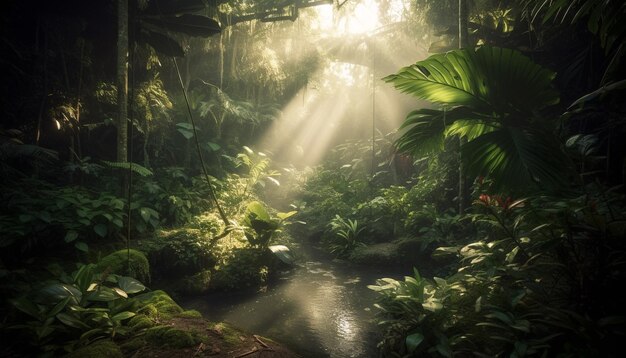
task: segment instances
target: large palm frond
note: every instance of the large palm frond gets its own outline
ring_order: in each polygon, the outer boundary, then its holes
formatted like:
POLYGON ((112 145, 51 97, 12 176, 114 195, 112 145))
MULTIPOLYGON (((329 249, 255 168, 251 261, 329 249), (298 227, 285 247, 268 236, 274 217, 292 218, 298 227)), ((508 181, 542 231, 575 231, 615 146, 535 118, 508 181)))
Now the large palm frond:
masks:
POLYGON ((512 111, 525 113, 557 103, 559 99, 558 92, 551 87, 551 83, 555 76, 555 73, 538 65, 518 51, 484 45, 476 50, 466 49, 451 51, 444 54, 437 54, 410 66, 402 68, 398 73, 387 76, 383 79, 401 91, 435 103, 456 106, 465 106, 477 111, 485 113, 496 111, 498 115, 503 115, 512 111))
POLYGON ((384 79, 400 90, 426 100, 452 108, 448 111, 433 109, 422 109, 410 112, 401 128, 406 130, 397 143, 398 149, 416 154, 424 154, 440 149, 446 136, 461 136, 470 141, 461 148, 463 158, 468 167, 468 174, 492 176, 500 189, 524 187, 533 183, 539 183, 543 186, 558 186, 563 184, 567 158, 556 144, 558 142, 552 132, 552 123, 537 116, 538 110, 559 102, 559 94, 552 86, 555 73, 538 65, 518 51, 486 46, 476 49, 463 49, 435 55, 404 68, 384 79))

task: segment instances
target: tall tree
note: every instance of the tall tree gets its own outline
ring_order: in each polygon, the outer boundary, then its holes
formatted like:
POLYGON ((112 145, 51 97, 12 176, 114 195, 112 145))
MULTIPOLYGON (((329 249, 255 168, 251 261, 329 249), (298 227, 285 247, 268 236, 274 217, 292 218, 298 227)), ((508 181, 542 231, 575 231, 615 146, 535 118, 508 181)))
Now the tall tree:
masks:
MULTIPOLYGON (((458 0, 458 27, 459 49, 467 48, 469 43, 468 38, 468 17, 467 0, 458 0)), ((459 151, 459 166, 458 209, 459 214, 463 213, 466 207, 467 187, 466 180, 467 178, 465 166, 463 162, 462 153, 463 152, 459 151)), ((464 145, 466 141, 463 137, 459 137, 459 146, 464 145)))
POLYGON ((128 31, 129 27, 128 4, 128 0, 118 0, 118 22, 117 45, 117 99, 118 109, 117 132, 117 154, 116 158, 118 162, 127 162, 127 157, 128 132, 127 109, 128 83, 128 60, 129 40, 128 31))

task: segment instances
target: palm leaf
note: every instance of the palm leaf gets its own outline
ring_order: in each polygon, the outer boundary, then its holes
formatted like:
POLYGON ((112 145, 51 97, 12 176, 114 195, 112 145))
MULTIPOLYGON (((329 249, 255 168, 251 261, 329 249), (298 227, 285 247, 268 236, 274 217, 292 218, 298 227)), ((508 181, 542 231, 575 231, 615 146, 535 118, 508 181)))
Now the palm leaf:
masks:
POLYGON ((443 149, 445 124, 443 120, 444 116, 444 111, 425 109, 412 111, 407 117, 400 130, 408 128, 399 138, 396 143, 398 150, 405 152, 409 152, 417 156, 428 154, 439 151, 443 149))
POLYGON ((552 86, 552 82, 556 76, 554 72, 540 66, 518 51, 504 48, 485 46, 474 52, 467 53, 474 58, 481 75, 485 80, 485 88, 487 100, 496 112, 502 115, 513 112, 522 113, 530 116, 534 111, 559 103, 559 94, 552 86))
POLYGON ((498 123, 491 122, 484 120, 464 119, 466 120, 458 120, 451 124, 446 128, 444 133, 445 137, 456 136, 460 137, 465 138, 469 141, 473 140, 482 135, 490 132, 496 130, 501 127, 498 123))
POLYGON ((490 46, 483 46, 476 50, 466 49, 457 50, 442 54, 437 54, 415 64, 401 69, 398 73, 385 77, 384 81, 392 83, 399 90, 429 101, 441 104, 466 106, 474 110, 488 114, 495 111, 502 116, 512 111, 527 113, 558 102, 558 94, 550 85, 556 74, 536 64, 518 51, 490 46))
POLYGON ((451 125, 459 121, 472 121, 467 118, 476 118, 481 116, 463 107, 457 107, 447 111, 443 110, 423 109, 417 110, 410 112, 401 126, 400 130, 407 129, 399 138, 396 142, 396 146, 400 151, 409 152, 417 156, 429 154, 437 152, 443 149, 444 141, 446 134, 446 127, 451 125))
POLYGON ((464 50, 449 52, 445 54, 437 54, 415 64, 401 69, 398 73, 387 76, 383 80, 392 83, 394 87, 401 91, 435 103, 451 105, 461 105, 476 109, 488 109, 489 105, 481 94, 481 85, 482 81, 473 63, 468 60, 464 50))
POLYGON ((567 184, 562 173, 567 172, 569 160, 556 145, 555 141, 545 138, 545 134, 538 131, 517 128, 505 127, 484 134, 462 146, 462 158, 469 174, 497 178, 495 189, 505 189, 522 190, 529 187, 538 185, 548 188, 558 188, 567 184))

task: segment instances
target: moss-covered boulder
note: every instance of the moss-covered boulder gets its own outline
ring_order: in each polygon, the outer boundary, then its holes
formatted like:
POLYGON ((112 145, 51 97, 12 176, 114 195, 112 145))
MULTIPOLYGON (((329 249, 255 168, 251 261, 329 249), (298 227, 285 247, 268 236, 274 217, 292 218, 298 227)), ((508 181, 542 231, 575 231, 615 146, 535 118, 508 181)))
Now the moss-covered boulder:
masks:
POLYGON ((145 331, 145 338, 147 342, 153 345, 164 346, 174 348, 182 348, 192 346, 200 342, 195 338, 193 334, 187 331, 186 331, 168 326, 156 326, 145 331))
POLYGON ((97 269, 102 272, 106 271, 115 274, 132 276, 144 283, 150 283, 150 266, 146 256, 143 252, 132 249, 129 250, 123 249, 114 252, 101 259, 97 264, 97 269), (131 272, 127 272, 129 267, 131 272), (130 266, 128 263, 130 260, 130 266))
POLYGON ((234 346, 241 344, 240 337, 244 335, 242 331, 224 322, 217 322, 219 323, 212 324, 208 327, 211 331, 219 335, 224 341, 227 345, 234 346))
POLYGON ((146 340, 142 337, 135 337, 121 344, 120 347, 121 348, 123 352, 127 353, 134 352, 147 345, 148 344, 146 340))
POLYGON ((153 319, 168 319, 181 313, 184 311, 166 292, 159 290, 154 291, 141 294, 134 297, 139 303, 140 308, 139 311, 143 314, 153 319))
POLYGON ((397 253, 397 245, 394 243, 381 243, 379 244, 374 244, 366 246, 358 247, 353 251, 349 257, 349 260, 355 263, 367 265, 392 265, 397 263, 398 256, 397 253))
POLYGON ((355 263, 365 265, 382 265, 393 266, 414 265, 425 259, 424 248, 424 242, 418 238, 403 238, 390 242, 370 245, 356 248, 350 255, 349 260, 355 263))
POLYGON ((72 352, 65 357, 70 358, 99 358, 103 357, 112 358, 122 358, 123 356, 121 349, 113 342, 109 340, 99 340, 87 346, 78 349, 72 352))
POLYGON ((133 330, 137 331, 145 329, 150 328, 156 325, 155 321, 145 314, 138 314, 131 318, 132 319, 128 322, 128 326, 130 326, 133 330))

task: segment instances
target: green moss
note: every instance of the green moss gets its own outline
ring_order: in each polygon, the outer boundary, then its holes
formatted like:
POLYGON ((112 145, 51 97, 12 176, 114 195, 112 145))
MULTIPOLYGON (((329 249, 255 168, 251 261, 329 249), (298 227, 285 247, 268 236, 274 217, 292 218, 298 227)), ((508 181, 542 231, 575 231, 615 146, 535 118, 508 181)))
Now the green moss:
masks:
POLYGON ((210 328, 221 335, 225 343, 231 346, 236 346, 241 344, 240 336, 242 335, 242 332, 233 327, 228 324, 223 322, 219 322, 211 326, 210 328))
POLYGON ((122 358, 123 355, 120 349, 116 344, 109 340, 99 340, 89 345, 76 350, 66 356, 68 358, 99 358, 103 357, 112 358, 122 358))
POLYGON ((104 271, 109 270, 109 272, 122 275, 128 275, 136 278, 144 283, 150 282, 150 268, 148 260, 144 253, 140 251, 131 249, 130 254, 125 248, 114 252, 106 256, 99 261, 96 268, 100 271, 104 271), (128 272, 128 260, 130 256, 130 272, 128 272))
POLYGON ((161 290, 158 290, 135 296, 140 304, 140 311, 152 318, 157 317, 168 319, 175 315, 182 313, 184 310, 165 292, 161 290), (141 310, 151 311, 149 312, 145 312, 141 310))
POLYGON ((184 318, 201 318, 203 317, 201 313, 199 311, 195 310, 187 310, 177 315, 177 317, 184 318))
POLYGON ((149 328, 154 326, 155 325, 154 321, 147 316, 142 314, 138 314, 132 318, 131 319, 127 324, 135 330, 139 330, 149 328))
POLYGON ((158 326, 149 329, 146 331, 145 338, 149 343, 160 346, 165 346, 173 348, 182 348, 194 345, 198 342, 191 333, 178 329, 167 326, 158 326))
POLYGON ((151 318, 155 318, 158 317, 158 311, 156 307, 152 304, 147 304, 140 309, 139 308, 139 312, 143 313, 146 317, 147 316, 151 318))
POLYGON ((128 352, 133 352, 147 345, 146 339, 142 338, 136 337, 122 344, 120 347, 123 351, 128 352))

